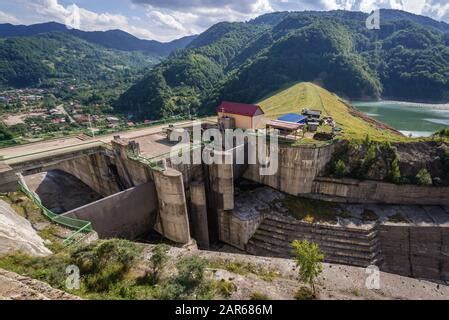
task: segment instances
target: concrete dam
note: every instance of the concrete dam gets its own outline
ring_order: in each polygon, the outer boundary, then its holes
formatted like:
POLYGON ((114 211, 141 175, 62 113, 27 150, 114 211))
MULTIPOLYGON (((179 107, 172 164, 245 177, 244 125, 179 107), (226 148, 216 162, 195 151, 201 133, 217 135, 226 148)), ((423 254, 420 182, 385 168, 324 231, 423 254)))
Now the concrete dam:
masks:
MULTIPOLYGON (((174 143, 169 141, 166 134, 162 131, 129 139, 116 136, 109 143, 97 142, 0 160, 0 192, 12 192, 18 189, 19 173, 29 188, 38 195, 46 206, 61 215, 89 221, 100 238, 122 238, 132 240, 142 239, 154 231, 169 240, 180 245, 189 245, 194 240, 200 249, 207 249, 220 242, 250 254, 279 257, 290 257, 290 242, 296 239, 308 239, 319 244, 328 262, 363 266, 376 265, 385 271, 413 277, 449 281, 449 187, 401 186, 380 182, 325 178, 322 174, 333 154, 335 146, 313 147, 295 147, 279 145, 279 169, 275 175, 260 176, 261 164, 234 165, 230 164, 173 164, 168 156, 174 143), (288 204, 296 199, 334 203, 341 214, 330 223, 295 219, 296 209, 288 204), (367 212, 375 212, 379 219, 373 221, 355 217, 363 217, 367 212), (408 221, 396 221, 392 219, 399 211, 408 221), (242 192, 241 180, 253 185, 242 192), (343 215, 343 211, 351 213, 351 219, 343 215)), ((223 157, 235 156, 235 152, 222 152, 223 157)))

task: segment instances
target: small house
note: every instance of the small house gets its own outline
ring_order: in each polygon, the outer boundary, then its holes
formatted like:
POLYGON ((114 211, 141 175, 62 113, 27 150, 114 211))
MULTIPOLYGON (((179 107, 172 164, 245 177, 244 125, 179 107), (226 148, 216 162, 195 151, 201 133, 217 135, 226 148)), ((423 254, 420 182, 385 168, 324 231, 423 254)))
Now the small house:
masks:
POLYGON ((307 109, 307 108, 302 110, 302 115, 306 117, 307 117, 307 122, 317 122, 320 120, 321 116, 321 111, 319 110, 315 110, 307 109))
POLYGON ((265 118, 264 113, 260 106, 257 105, 223 101, 217 109, 217 113, 219 118, 232 118, 236 128, 247 129, 257 129, 263 127, 265 123, 265 118))

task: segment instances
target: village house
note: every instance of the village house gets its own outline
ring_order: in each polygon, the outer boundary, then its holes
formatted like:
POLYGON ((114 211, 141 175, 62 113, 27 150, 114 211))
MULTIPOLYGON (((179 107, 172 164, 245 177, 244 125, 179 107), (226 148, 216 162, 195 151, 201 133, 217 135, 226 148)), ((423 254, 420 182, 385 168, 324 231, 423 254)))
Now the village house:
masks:
POLYGON ((260 106, 251 104, 238 103, 234 102, 223 101, 217 109, 217 113, 220 120, 221 119, 228 118, 233 120, 234 126, 241 129, 256 129, 264 127, 265 123, 265 118, 264 113, 260 106))

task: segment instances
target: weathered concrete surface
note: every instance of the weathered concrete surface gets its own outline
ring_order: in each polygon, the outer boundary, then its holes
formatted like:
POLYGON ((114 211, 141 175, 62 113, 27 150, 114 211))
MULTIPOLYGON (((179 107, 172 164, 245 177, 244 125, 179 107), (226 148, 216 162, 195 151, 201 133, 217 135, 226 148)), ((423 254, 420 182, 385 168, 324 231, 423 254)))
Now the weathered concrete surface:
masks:
POLYGON ((315 197, 320 199, 340 202, 367 203, 404 204, 429 205, 449 205, 449 187, 433 187, 410 185, 399 185, 376 181, 361 181, 349 179, 320 178, 315 179, 312 184, 312 192, 315 197))
POLYGON ((47 284, 6 270, 0 269, 0 300, 80 300, 80 298, 57 289, 53 288, 47 284))
POLYGON ((45 247, 43 239, 39 237, 36 231, 32 227, 29 221, 19 215, 4 201, 0 200, 0 255, 19 251, 34 256, 45 256, 52 253, 51 251, 45 247))
POLYGON ((149 182, 113 195, 90 204, 65 213, 64 216, 68 216, 89 221, 92 223, 94 229, 100 238, 123 238, 133 240, 149 232, 153 227, 157 212, 157 202, 156 191, 153 183, 149 182))
POLYGON ((185 244, 190 242, 190 231, 186 199, 182 173, 169 167, 166 171, 153 171, 153 175, 159 204, 159 212, 155 226, 155 230, 172 241, 185 244))
POLYGON ((14 170, 9 165, 4 162, 0 161, 0 192, 12 192, 18 189, 18 178, 16 175, 14 170))
POLYGON ((64 171, 76 177, 98 193, 104 197, 122 191, 118 178, 111 171, 109 158, 102 152, 97 153, 77 158, 67 160, 46 168, 50 170, 56 169, 64 171))
POLYGON ((448 281, 449 279, 449 227, 438 227, 398 225, 389 224, 391 225, 381 225, 379 228, 379 236, 381 244, 381 248, 384 258, 383 270, 407 276, 448 281))
POLYGON ((190 193, 191 215, 191 227, 193 236, 197 243, 200 248, 204 249, 208 249, 210 244, 208 225, 207 212, 207 202, 205 188, 203 182, 192 182, 190 185, 190 193))
POLYGON ((311 192, 313 181, 324 168, 331 158, 335 147, 334 144, 320 148, 298 147, 279 147, 279 167, 276 174, 267 176, 261 176, 259 172, 260 165, 249 165, 243 177, 249 180, 263 184, 292 195, 306 194, 311 192))
POLYGON ((75 177, 63 171, 57 170, 50 170, 52 171, 39 173, 27 176, 24 177, 24 180, 29 189, 37 194, 45 207, 55 213, 61 214, 96 201, 103 197, 93 190, 91 188, 75 177))

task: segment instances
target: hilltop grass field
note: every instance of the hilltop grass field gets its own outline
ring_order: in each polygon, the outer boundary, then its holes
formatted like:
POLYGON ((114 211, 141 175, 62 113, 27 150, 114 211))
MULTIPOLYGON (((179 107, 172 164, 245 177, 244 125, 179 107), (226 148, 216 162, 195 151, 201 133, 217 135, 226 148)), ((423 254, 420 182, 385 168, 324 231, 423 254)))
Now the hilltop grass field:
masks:
POLYGON ((323 116, 331 116, 337 124, 342 130, 342 138, 350 140, 362 140, 368 135, 372 140, 381 141, 400 142, 417 141, 404 136, 397 131, 380 122, 366 116, 352 107, 346 102, 336 95, 312 83, 298 83, 279 91, 273 95, 258 102, 266 114, 267 118, 274 119, 286 113, 301 113, 303 108, 321 110, 323 116))

